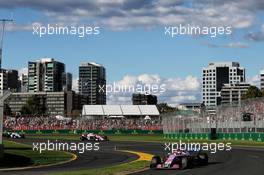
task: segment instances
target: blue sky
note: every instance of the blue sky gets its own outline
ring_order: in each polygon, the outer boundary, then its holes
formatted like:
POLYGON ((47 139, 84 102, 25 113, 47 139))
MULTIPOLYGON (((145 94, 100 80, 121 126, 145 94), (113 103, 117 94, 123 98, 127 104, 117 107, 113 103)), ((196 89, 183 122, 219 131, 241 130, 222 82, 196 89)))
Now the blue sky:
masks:
MULTIPOLYGON (((210 62, 217 61, 237 61, 248 70, 246 75, 250 78, 255 77, 264 66, 263 55, 264 25, 263 18, 264 4, 261 0, 245 1, 197 0, 194 5, 192 1, 174 0, 170 1, 154 0, 149 1, 139 0, 132 1, 128 0, 112 1, 78 1, 73 5, 71 1, 65 0, 60 3, 49 1, 36 2, 32 0, 26 0, 22 2, 15 0, 6 1, 0 0, 0 18, 8 18, 13 15, 15 24, 8 24, 7 32, 5 36, 3 63, 3 67, 8 68, 21 69, 27 66, 27 61, 45 57, 53 57, 65 63, 67 71, 71 72, 77 79, 78 71, 78 66, 81 62, 92 61, 105 65, 107 72, 107 82, 122 81, 126 75, 137 77, 143 74, 160 76, 164 79, 175 78, 183 81, 189 76, 194 76, 199 82, 201 77, 201 69, 210 62), (40 38, 32 33, 32 23, 50 24, 73 25, 100 25, 100 35, 81 38, 74 36, 63 36, 53 35, 40 38), (164 26, 176 26, 180 24, 191 24, 203 26, 232 26, 232 35, 211 38, 207 36, 179 36, 171 38, 164 35, 164 26)), ((198 102, 200 97, 195 96, 194 100, 198 102)), ((180 96, 176 91, 174 96, 180 96)))
POLYGON ((247 68, 247 74, 250 76, 256 75, 260 69, 264 67, 263 59, 262 50, 263 52, 263 43, 259 42, 251 42, 248 48, 217 48, 205 46, 204 42, 217 43, 226 43, 231 42, 226 38, 215 39, 195 38, 188 36, 180 36, 177 38, 169 38, 164 36, 163 27, 149 31, 144 29, 125 31, 109 31, 105 30, 101 32, 100 36, 94 36, 86 38, 79 38, 75 36, 45 36, 41 38, 32 34, 32 31, 28 31, 8 32, 5 37, 3 67, 19 69, 26 67, 27 61, 36 59, 42 57, 53 57, 65 63, 68 71, 77 76, 79 62, 88 61, 94 61, 103 64, 107 69, 108 77, 109 81, 117 80, 128 74, 136 75, 145 73, 152 74, 158 74, 165 77, 171 77, 178 76, 183 77, 189 75, 197 75, 201 74, 201 68, 206 65, 211 61, 239 61, 241 65, 247 68))

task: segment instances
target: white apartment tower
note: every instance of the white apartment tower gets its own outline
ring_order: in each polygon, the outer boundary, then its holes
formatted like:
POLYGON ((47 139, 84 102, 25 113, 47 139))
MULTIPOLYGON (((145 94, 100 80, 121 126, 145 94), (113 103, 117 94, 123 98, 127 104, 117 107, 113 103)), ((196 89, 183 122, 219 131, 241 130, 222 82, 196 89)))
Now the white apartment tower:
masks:
POLYGON ((238 62, 219 62, 215 63, 209 63, 208 67, 204 68, 203 71, 203 84, 202 88, 203 94, 203 102, 208 109, 213 108, 216 106, 221 104, 221 91, 224 84, 236 84, 240 83, 245 82, 245 70, 242 66, 241 68, 238 62))

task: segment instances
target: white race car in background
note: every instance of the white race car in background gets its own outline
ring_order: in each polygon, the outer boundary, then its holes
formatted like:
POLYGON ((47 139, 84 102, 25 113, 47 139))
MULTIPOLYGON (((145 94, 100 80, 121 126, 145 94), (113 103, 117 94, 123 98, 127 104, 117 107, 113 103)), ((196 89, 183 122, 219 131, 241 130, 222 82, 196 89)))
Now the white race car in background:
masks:
POLYGON ((3 134, 3 137, 15 139, 21 139, 25 138, 25 135, 24 134, 20 134, 15 132, 7 132, 3 134))
POLYGON ((90 141, 108 141, 108 140, 107 136, 103 136, 92 133, 88 133, 90 134, 82 134, 80 138, 81 141, 87 141, 85 140, 90 141))

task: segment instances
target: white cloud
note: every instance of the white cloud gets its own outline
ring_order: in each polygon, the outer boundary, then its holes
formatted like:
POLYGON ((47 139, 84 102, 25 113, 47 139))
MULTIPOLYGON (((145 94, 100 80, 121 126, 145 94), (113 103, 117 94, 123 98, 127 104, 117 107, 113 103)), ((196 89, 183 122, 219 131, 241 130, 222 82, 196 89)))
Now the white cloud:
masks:
MULTIPOLYGON (((90 1, 85 1, 77 0, 73 2, 70 0, 57 1, 51 0, 42 1, 28 0, 26 2, 18 0, 0 0, 1 5, 0 9, 10 9, 29 8, 41 13, 48 17, 49 23, 81 24, 90 23, 99 25, 103 25, 103 27, 108 27, 114 30, 121 30, 136 27, 152 27, 168 25, 189 24, 201 25, 226 26, 230 25, 236 28, 245 28, 252 25, 257 17, 256 12, 264 9, 263 0, 235 0, 231 1, 227 0, 197 0, 193 1, 175 0, 126 0, 108 1, 104 0, 90 1)), ((29 29, 25 26, 20 26, 21 29, 29 29)))
POLYGON ((252 41, 264 41, 264 24, 263 24, 260 31, 256 32, 252 32, 247 34, 246 37, 248 39, 252 41))
POLYGON ((248 44, 240 42, 234 42, 230 43, 229 42, 226 46, 225 44, 225 47, 234 48, 247 48, 250 46, 248 44))
MULTIPOLYGON (((159 102, 165 102, 169 104, 174 105, 178 104, 182 102, 201 102, 201 92, 200 83, 198 78, 193 76, 188 76, 184 78, 180 78, 176 77, 172 78, 164 78, 157 75, 145 74, 137 76, 133 76, 127 75, 122 80, 114 82, 117 85, 124 85, 137 87, 139 85, 145 86, 150 85, 156 85, 160 87, 164 84, 165 92, 160 92, 156 93, 159 102)), ((132 92, 112 92, 107 94, 107 104, 132 104, 132 92)))
POLYGON ((236 49, 244 48, 248 48, 249 46, 248 44, 241 42, 233 42, 225 44, 218 44, 206 42, 203 43, 203 44, 209 47, 216 48, 238 48, 236 49))
POLYGON ((254 75, 256 76, 249 77, 247 78, 247 82, 252 85, 259 87, 260 85, 260 79, 259 75, 254 75))
MULTIPOLYGON (((59 1, 49 0, 43 1, 27 0, 26 2, 18 0, 0 0, 0 9, 11 10, 25 8, 30 9, 44 15, 46 18, 44 25, 48 23, 52 25, 58 24, 63 26, 82 25, 92 25, 113 30, 127 30, 135 28, 140 28, 151 29, 157 27, 172 26, 176 26, 180 24, 185 25, 189 24, 195 26, 216 26, 232 26, 233 34, 237 34, 236 29, 251 29, 250 27, 254 26, 261 29, 257 32, 252 32, 244 35, 246 38, 253 41, 264 41, 264 35, 263 26, 261 27, 258 23, 263 22, 261 18, 264 10, 264 0, 177 0, 115 0, 108 1, 104 0, 90 1, 75 0, 74 3, 70 0, 63 0, 59 1)), ((7 25, 7 30, 13 31, 20 30, 32 30, 32 24, 17 24, 7 25)), ((217 45, 211 44, 211 47, 242 48, 248 47, 248 45, 241 43, 231 43, 223 45, 217 45)))
POLYGON ((78 78, 73 78, 72 81, 72 90, 78 92, 78 78))
MULTIPOLYGON (((37 24, 35 23, 20 24, 14 23, 8 23, 8 25, 6 25, 6 30, 9 31, 27 31, 34 30, 32 29, 34 24, 37 24)), ((42 23, 37 23, 40 24, 42 23)))
POLYGON ((18 70, 19 76, 20 77, 23 75, 21 74, 26 74, 27 76, 28 72, 28 68, 27 67, 23 67, 25 68, 22 68, 18 70))

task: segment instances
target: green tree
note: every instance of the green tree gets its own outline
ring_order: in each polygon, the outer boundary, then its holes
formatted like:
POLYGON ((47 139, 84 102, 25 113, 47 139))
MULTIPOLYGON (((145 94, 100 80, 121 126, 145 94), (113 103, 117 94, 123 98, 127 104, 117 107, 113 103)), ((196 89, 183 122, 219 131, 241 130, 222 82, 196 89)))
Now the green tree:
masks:
POLYGON ((21 109, 21 111, 20 111, 22 115, 44 115, 46 113, 46 109, 44 101, 42 98, 36 95, 31 95, 33 96, 29 97, 27 102, 26 105, 24 105, 21 109))
POLYGON ((168 113, 175 112, 177 109, 168 105, 167 103, 161 103, 156 105, 160 113, 168 113))
POLYGON ((9 105, 8 104, 4 104, 4 115, 11 115, 12 113, 12 111, 9 105))
POLYGON ((253 98, 262 97, 264 95, 258 87, 254 86, 250 86, 247 92, 242 98, 242 99, 246 99, 253 98))
POLYGON ((20 111, 21 114, 24 115, 29 115, 31 112, 28 106, 26 105, 22 106, 22 107, 20 111))

